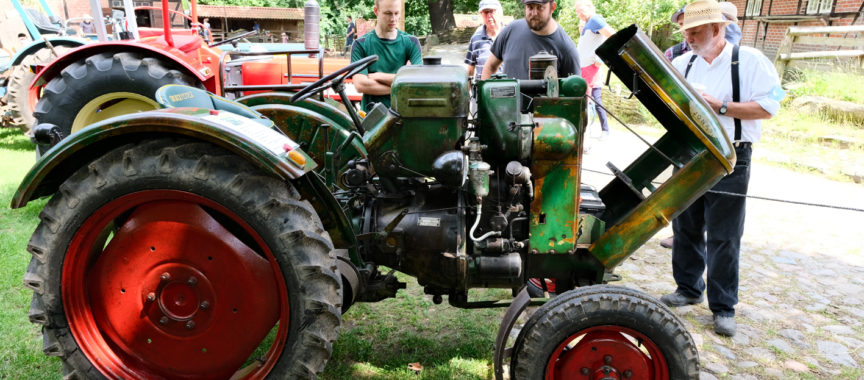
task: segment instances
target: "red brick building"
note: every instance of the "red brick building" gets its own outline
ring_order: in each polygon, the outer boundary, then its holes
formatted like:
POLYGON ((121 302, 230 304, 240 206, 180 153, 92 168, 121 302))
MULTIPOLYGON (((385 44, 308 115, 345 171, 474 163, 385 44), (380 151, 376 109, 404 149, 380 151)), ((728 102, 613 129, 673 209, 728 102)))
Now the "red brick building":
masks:
MULTIPOLYGON (((789 26, 835 26, 858 25, 864 24, 864 0, 729 0, 738 7, 738 21, 743 33, 741 44, 754 47, 763 51, 769 58, 773 58, 789 26)), ((823 47, 813 46, 811 50, 825 49, 823 47)), ((806 46, 801 50, 807 50, 806 46)))

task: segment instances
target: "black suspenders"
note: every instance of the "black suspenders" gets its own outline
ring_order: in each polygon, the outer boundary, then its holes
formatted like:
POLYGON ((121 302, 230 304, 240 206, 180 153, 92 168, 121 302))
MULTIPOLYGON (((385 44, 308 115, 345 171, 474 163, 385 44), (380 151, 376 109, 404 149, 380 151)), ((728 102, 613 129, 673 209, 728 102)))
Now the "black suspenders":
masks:
MULTIPOLYGON (((739 67, 739 45, 733 45, 733 48, 731 62, 731 74, 733 97, 733 102, 740 102, 740 90, 739 67)), ((734 118, 735 129, 734 136, 734 142, 737 142, 741 140, 742 127, 740 119, 734 118)), ((685 70, 685 79, 686 79, 692 66, 698 56, 694 53, 690 59, 685 70)))

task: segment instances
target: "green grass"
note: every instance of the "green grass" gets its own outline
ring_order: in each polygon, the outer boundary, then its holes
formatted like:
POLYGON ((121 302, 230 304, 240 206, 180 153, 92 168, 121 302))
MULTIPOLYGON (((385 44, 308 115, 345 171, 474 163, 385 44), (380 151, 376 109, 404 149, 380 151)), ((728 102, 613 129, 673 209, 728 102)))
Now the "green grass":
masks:
POLYGON ((0 211, 0 281, 0 348, 0 378, 31 379, 44 378, 46 374, 60 375, 60 364, 58 360, 46 357, 41 350, 41 334, 39 328, 28 321, 28 313, 32 292, 23 286, 22 280, 30 259, 30 254, 26 252, 27 242, 37 223, 37 216, 45 201, 31 202, 26 208, 14 210, 9 208, 12 197, 25 173, 33 164, 35 156, 32 145, 17 129, 0 129, 0 211))
POLYGON ((803 70, 796 78, 795 83, 789 86, 794 89, 790 91, 790 95, 794 97, 807 95, 812 96, 821 96, 834 99, 858 103, 864 103, 864 87, 860 86, 862 77, 853 73, 839 71, 831 72, 811 70, 803 70))

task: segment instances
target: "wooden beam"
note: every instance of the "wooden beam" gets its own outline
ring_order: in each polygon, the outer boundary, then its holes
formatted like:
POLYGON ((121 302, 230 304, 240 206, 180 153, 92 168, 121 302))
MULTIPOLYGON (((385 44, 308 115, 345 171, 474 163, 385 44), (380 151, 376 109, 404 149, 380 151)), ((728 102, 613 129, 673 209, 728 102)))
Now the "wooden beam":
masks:
POLYGON ((864 25, 850 25, 848 26, 838 26, 804 27, 790 27, 787 32, 788 35, 801 35, 823 33, 847 33, 864 32, 864 25))
POLYGON ((851 58, 864 56, 864 50, 842 50, 838 51, 825 51, 803 52, 784 54, 780 55, 781 60, 809 59, 831 57, 840 57, 851 58))
POLYGON ((796 44, 804 44, 817 45, 832 46, 855 47, 864 47, 864 39, 860 38, 850 38, 828 37, 817 37, 803 36, 796 39, 796 44))

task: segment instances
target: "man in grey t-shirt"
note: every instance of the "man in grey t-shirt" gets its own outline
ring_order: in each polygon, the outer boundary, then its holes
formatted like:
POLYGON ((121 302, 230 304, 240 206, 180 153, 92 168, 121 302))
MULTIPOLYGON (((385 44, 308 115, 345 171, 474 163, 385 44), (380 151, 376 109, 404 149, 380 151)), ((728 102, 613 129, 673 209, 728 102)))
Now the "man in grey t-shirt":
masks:
POLYGON ((576 46, 573 41, 551 16, 556 7, 556 2, 552 0, 522 0, 525 7, 525 18, 513 22, 503 29, 493 44, 481 78, 485 80, 495 73, 503 61, 505 74, 510 78, 521 79, 529 79, 529 57, 543 51, 557 56, 558 76, 562 78, 580 74, 580 64, 576 46))

